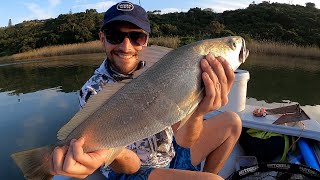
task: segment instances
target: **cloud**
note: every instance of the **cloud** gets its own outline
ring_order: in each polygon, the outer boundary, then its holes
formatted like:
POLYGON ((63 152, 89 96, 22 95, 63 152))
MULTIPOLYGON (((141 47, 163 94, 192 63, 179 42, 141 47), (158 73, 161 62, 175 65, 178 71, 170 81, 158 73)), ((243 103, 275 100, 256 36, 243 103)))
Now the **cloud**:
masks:
POLYGON ((249 4, 253 1, 244 0, 235 2, 231 2, 219 0, 213 1, 207 0, 197 1, 197 6, 201 8, 211 8, 216 12, 222 12, 226 10, 233 10, 241 8, 245 8, 249 6, 249 4))
MULTIPOLYGON (((198 0, 195 6, 195 3, 189 3, 189 6, 193 7, 196 6, 202 8, 211 8, 216 12, 222 12, 226 10, 231 10, 248 8, 247 7, 254 1, 250 0, 240 0, 234 1, 212 0, 198 0)), ((289 0, 270 0, 270 3, 276 2, 279 3, 284 3, 289 4, 289 3, 294 5, 298 4, 302 6, 305 6, 305 3, 310 2, 315 3, 318 8, 318 6, 320 3, 318 1, 314 0, 289 0)), ((258 4, 262 2, 264 0, 256 0, 255 3, 258 4)))
POLYGON ((118 2, 112 1, 108 1, 104 2, 100 2, 91 4, 84 4, 73 6, 72 9, 76 9, 80 11, 83 11, 87 9, 95 9, 99 12, 105 11, 111 7, 113 5, 117 3, 118 2))
POLYGON ((274 2, 283 3, 296 5, 297 4, 303 6, 305 6, 307 2, 310 2, 315 4, 317 8, 318 7, 319 7, 320 4, 319 1, 315 0, 271 0, 270 3, 274 2))
POLYGON ((86 3, 91 0, 75 0, 76 5, 77 4, 82 3, 86 3))
POLYGON ((166 8, 161 10, 161 14, 171 13, 176 12, 180 12, 182 11, 176 8, 166 8))
POLYGON ((61 0, 48 0, 50 8, 51 7, 55 7, 61 3, 61 0))
POLYGON ((30 18, 43 19, 47 19, 51 17, 52 17, 51 11, 50 13, 48 10, 41 8, 38 4, 32 3, 27 3, 25 4, 28 9, 32 12, 32 15, 30 15, 30 18))
POLYGON ((24 3, 27 8, 27 9, 31 11, 31 14, 27 17, 23 17, 23 20, 41 19, 46 19, 54 17, 53 16, 52 10, 56 7, 61 3, 61 0, 48 0, 48 6, 44 8, 45 7, 38 5, 40 4, 32 3, 24 3))

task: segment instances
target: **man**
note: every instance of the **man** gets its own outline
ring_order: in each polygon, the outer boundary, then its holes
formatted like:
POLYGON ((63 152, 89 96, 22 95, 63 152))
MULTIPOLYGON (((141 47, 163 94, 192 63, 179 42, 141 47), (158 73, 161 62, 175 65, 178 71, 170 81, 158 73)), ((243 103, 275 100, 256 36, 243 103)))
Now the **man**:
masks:
MULTIPOLYGON (((210 111, 216 110, 228 102, 227 96, 234 80, 234 74, 227 61, 222 58, 216 58, 209 54, 201 61, 202 76, 205 87, 205 97, 185 125, 178 130, 179 122, 159 133, 130 145, 118 155, 108 168, 101 171, 110 179, 181 179, 222 179, 217 174, 221 169, 224 163, 231 152, 241 133, 241 119, 234 113, 228 112, 222 113, 203 122, 203 116, 210 111), (206 158, 203 170, 205 172, 200 172, 199 164, 206 158)), ((105 13, 103 25, 99 34, 104 49, 107 57, 93 75, 80 90, 80 105, 84 106, 89 98, 100 91, 104 83, 114 83, 131 77, 136 69, 143 68, 143 63, 138 60, 139 51, 146 45, 150 31, 150 26, 146 11, 140 6, 124 1, 113 6, 105 13)), ((82 138, 71 141, 70 146, 57 147, 52 155, 51 173, 80 178, 84 178, 91 174, 103 164, 108 150, 101 150, 84 154, 82 147, 85 140, 82 138)))

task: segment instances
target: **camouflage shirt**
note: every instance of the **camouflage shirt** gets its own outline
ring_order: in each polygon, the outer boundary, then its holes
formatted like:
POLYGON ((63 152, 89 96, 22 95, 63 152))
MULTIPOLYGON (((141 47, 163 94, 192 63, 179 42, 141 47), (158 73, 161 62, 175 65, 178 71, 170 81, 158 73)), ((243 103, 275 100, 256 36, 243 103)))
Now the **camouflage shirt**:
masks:
MULTIPOLYGON (((175 153, 172 142, 173 138, 173 132, 170 126, 161 132, 152 136, 136 142, 127 146, 127 148, 135 152, 140 158, 142 167, 163 167, 168 165, 172 159, 174 157, 175 153)), ((83 107, 87 101, 91 96, 96 94, 102 90, 104 84, 109 83, 114 83, 120 81, 124 79, 128 79, 132 78, 132 74, 127 75, 121 74, 112 69, 110 65, 108 60, 104 60, 100 67, 95 70, 94 74, 84 85, 81 89, 79 95, 80 106, 83 107)), ((143 66, 142 61, 139 65, 143 66)))

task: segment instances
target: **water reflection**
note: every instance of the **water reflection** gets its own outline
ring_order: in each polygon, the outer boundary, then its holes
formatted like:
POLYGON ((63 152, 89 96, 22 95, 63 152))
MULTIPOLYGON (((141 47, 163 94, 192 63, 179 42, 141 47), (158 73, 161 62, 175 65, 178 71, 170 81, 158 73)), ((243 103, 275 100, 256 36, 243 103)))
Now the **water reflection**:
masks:
POLYGON ((0 67, 0 92, 10 92, 9 95, 17 95, 23 93, 23 94, 33 92, 50 88, 61 87, 61 92, 73 92, 78 90, 83 84, 92 74, 93 70, 99 65, 102 60, 102 58, 100 54, 96 55, 88 56, 87 55, 75 56, 68 56, 67 59, 63 59, 66 57, 50 58, 40 61, 36 61, 28 62, 20 64, 12 63, 5 66, 0 67))
POLYGON ((0 160, 0 179, 24 179, 22 174, 10 157, 13 152, 42 146, 56 142, 56 133, 79 109, 77 95, 77 91, 92 74, 94 70, 101 62, 103 58, 90 59, 81 55, 73 59, 68 59, 67 63, 63 58, 49 61, 35 62, 29 62, 21 64, 11 64, 4 66, 0 66, 0 141, 2 145, 0 160))
POLYGON ((259 100, 265 100, 268 102, 279 102, 282 100, 288 100, 298 102, 302 105, 315 105, 320 104, 320 96, 316 93, 320 91, 320 61, 295 58, 287 58, 256 56, 251 56, 246 63, 240 67, 249 71, 251 79, 248 84, 248 96, 253 97, 259 100))
POLYGON ((0 107, 1 120, 0 127, 0 141, 2 145, 0 160, 1 171, 0 172, 0 179, 22 179, 20 172, 14 164, 9 155, 17 151, 37 147, 56 142, 56 137, 55 132, 57 132, 61 126, 67 122, 78 110, 77 92, 67 93, 61 92, 61 89, 48 89, 39 91, 33 93, 21 94, 18 96, 13 96, 3 92, 0 95, 1 102, 0 107))

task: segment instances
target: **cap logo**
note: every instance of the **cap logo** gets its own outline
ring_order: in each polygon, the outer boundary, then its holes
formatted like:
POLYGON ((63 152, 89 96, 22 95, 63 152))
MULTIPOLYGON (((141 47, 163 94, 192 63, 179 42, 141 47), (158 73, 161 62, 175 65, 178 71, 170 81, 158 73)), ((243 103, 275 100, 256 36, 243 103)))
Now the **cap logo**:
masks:
POLYGON ((134 5, 132 3, 128 2, 120 2, 119 4, 118 2, 117 9, 117 10, 124 11, 132 11, 134 9, 134 5))

